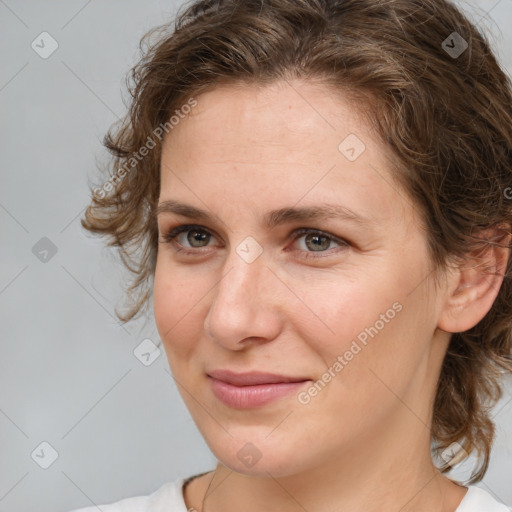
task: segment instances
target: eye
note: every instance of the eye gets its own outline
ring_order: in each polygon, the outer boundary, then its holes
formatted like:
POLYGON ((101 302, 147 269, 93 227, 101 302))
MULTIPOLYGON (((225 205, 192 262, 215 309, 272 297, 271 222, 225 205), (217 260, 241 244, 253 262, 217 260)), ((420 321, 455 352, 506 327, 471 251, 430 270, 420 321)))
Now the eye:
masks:
POLYGON ((333 255, 333 251, 327 251, 331 244, 332 243, 338 244, 340 248, 334 251, 334 254, 346 249, 350 245, 347 241, 335 236, 316 229, 308 228, 300 228, 292 233, 294 236, 294 241, 300 240, 304 235, 304 244, 302 245, 306 249, 299 251, 304 254, 300 257, 309 258, 327 257, 333 255), (315 253, 326 253, 328 254, 315 255, 315 253), (312 249, 312 251, 308 251, 307 249, 312 249))
POLYGON ((192 249, 206 247, 205 245, 201 245, 204 241, 208 242, 212 234, 207 230, 200 226, 192 225, 180 225, 163 234, 162 237, 161 243, 171 243, 179 247, 175 248, 176 252, 183 252, 187 254, 195 254, 200 251, 188 250, 190 246, 192 249), (190 245, 189 247, 180 238, 180 234, 185 234, 185 238, 190 245))
MULTIPOLYGON (((194 225, 180 225, 170 230, 162 235, 161 243, 170 243, 174 245, 176 252, 181 252, 188 255, 200 255, 205 252, 200 249, 208 247, 208 243, 211 239, 212 233, 202 226, 194 225), (182 234, 186 236, 180 238, 182 234)), ((308 228, 300 228, 291 233, 290 237, 294 243, 304 237, 304 244, 300 244, 305 248, 297 251, 302 253, 300 257, 307 258, 315 258, 331 256, 334 251, 327 251, 330 247, 332 243, 338 244, 339 248, 334 253, 344 250, 350 245, 347 241, 335 236, 316 229, 308 228), (317 253, 328 253, 326 254, 319 254, 317 253)))

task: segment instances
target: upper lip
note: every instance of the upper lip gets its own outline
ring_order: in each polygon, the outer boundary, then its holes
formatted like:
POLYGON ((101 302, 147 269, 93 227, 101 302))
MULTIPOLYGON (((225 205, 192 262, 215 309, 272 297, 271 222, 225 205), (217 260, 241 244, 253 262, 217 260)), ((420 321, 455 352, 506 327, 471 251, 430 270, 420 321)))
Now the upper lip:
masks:
POLYGON ((269 373, 255 371, 237 374, 229 370, 215 370, 208 372, 209 376, 227 383, 239 386, 256 385, 261 384, 276 383, 299 382, 309 380, 308 378, 300 377, 293 377, 269 373))

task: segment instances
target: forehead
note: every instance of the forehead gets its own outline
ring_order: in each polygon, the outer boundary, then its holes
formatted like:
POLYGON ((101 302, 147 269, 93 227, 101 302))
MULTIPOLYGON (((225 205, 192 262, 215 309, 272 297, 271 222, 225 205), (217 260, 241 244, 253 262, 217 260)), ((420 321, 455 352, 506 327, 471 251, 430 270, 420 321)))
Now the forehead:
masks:
MULTIPOLYGON (((288 82, 282 81, 271 86, 234 85, 219 87, 197 97, 197 106, 172 129, 164 140, 161 167, 162 198, 186 196, 198 206, 198 198, 213 206, 228 193, 233 203, 245 202, 256 212, 261 205, 277 208, 300 202, 308 205, 318 201, 337 202, 369 218, 396 220, 397 216, 410 218, 414 207, 391 177, 389 154, 363 118, 353 100, 322 85, 300 81, 288 82)), ((225 209, 230 205, 220 202, 225 209)))
POLYGON ((338 151, 336 142, 345 130, 357 131, 360 138, 370 143, 369 127, 360 119, 359 111, 351 100, 333 92, 324 85, 295 80, 296 81, 280 81, 268 86, 240 84, 223 85, 197 97, 197 105, 168 135, 164 147, 185 144, 181 149, 188 152, 190 157, 199 156, 192 154, 192 142, 218 148, 219 152, 225 149, 231 152, 264 146, 266 153, 271 153, 273 148, 282 153, 281 146, 296 147, 298 152, 301 148, 313 145, 319 139, 325 139, 323 154, 328 148, 329 143, 337 156, 338 151), (195 140, 189 136, 192 130, 195 140), (199 135, 204 137, 200 140, 196 139, 199 135))

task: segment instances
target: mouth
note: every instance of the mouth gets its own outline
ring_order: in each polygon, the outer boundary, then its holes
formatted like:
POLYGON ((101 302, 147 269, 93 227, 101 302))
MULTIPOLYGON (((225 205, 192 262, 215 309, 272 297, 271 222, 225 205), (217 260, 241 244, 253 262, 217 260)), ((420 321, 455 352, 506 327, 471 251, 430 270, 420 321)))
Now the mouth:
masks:
POLYGON ((232 372, 224 370, 218 370, 207 373, 210 380, 213 393, 217 399, 229 407, 240 409, 259 407, 296 392, 307 383, 311 382, 311 379, 306 378, 294 377, 258 372, 252 372, 241 374, 236 374, 232 372))

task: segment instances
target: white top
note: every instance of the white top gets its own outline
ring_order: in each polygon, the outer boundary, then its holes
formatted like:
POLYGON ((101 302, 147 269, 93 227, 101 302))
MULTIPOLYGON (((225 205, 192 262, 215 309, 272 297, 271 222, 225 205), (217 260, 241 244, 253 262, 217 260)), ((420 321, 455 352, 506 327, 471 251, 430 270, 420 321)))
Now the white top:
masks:
MULTIPOLYGON (((149 495, 126 498, 111 504, 99 505, 103 512, 188 512, 183 495, 183 484, 204 473, 203 473, 186 478, 181 478, 171 482, 166 483, 149 495)), ((475 486, 470 485, 467 492, 458 507, 454 512, 512 512, 512 509, 497 501, 486 491, 475 486)), ((98 512, 98 506, 94 506, 77 509, 69 512, 98 512)))

